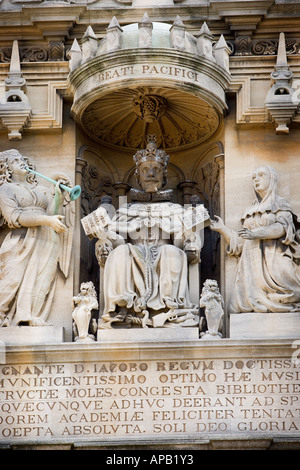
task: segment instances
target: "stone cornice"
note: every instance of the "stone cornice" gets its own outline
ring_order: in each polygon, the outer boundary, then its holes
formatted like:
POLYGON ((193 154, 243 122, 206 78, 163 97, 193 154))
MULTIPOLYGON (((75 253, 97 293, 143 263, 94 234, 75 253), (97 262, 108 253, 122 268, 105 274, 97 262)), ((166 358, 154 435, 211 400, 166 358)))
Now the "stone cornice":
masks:
MULTIPOLYGON (((138 51, 138 61, 143 62, 151 60, 155 61, 155 57, 169 60, 172 64, 177 65, 179 64, 189 66, 193 69, 200 70, 205 67, 205 72, 208 76, 216 81, 223 89, 227 89, 230 81, 230 76, 223 68, 203 57, 196 57, 192 54, 185 52, 152 48, 138 51)), ((88 78, 112 66, 116 67, 123 64, 126 58, 126 63, 134 65, 137 61, 137 49, 125 49, 127 50, 117 51, 101 56, 95 57, 74 70, 70 75, 68 79, 68 85, 71 90, 75 90, 88 78)))
MULTIPOLYGON (((175 341, 157 342, 140 342, 137 337, 135 342, 97 342, 89 344, 68 343, 54 344, 33 345, 29 346, 23 345, 6 345, 6 352, 10 364, 24 364, 34 361, 37 363, 65 362, 69 358, 74 362, 74 354, 76 351, 82 363, 86 360, 93 361, 98 361, 101 356, 101 361, 114 360, 120 360, 120 356, 125 361, 129 361, 138 351, 140 360, 154 359, 171 359, 175 357, 180 360, 178 349, 174 348, 175 341)), ((273 359, 276 357, 290 359, 293 351, 292 346, 293 339, 270 340, 272 339, 235 340, 226 338, 221 341, 184 341, 184 354, 182 358, 192 358, 197 357, 198 360, 209 358, 241 358, 252 359, 264 357, 266 359, 269 357, 273 359)))
MULTIPOLYGON (((103 47, 99 46, 96 57, 86 58, 85 51, 79 49, 76 43, 72 46, 70 65, 71 72, 68 78, 68 88, 74 96, 71 114, 78 124, 82 126, 90 136, 111 145, 122 145, 125 139, 129 147, 135 148, 138 142, 131 139, 131 132, 140 120, 134 111, 133 102, 154 94, 165 101, 168 112, 161 117, 162 126, 168 136, 175 121, 180 136, 180 140, 165 142, 167 149, 194 145, 212 135, 221 117, 227 110, 225 94, 230 82, 230 73, 216 61, 221 58, 200 55, 201 51, 194 49, 193 53, 165 46, 158 47, 140 47, 119 49, 121 42, 116 43, 117 49, 110 52, 104 52, 110 46, 108 36, 103 47), (120 127, 116 127, 112 115, 119 112, 113 106, 115 93, 122 101, 123 119, 117 118, 120 127), (186 113, 184 103, 191 99, 194 103, 194 123, 186 113), (173 107, 174 96, 168 90, 176 89, 181 98, 181 104, 174 114, 173 107), (104 108, 101 112, 102 102, 109 95, 112 104, 109 112, 104 108), (203 113, 210 116, 210 125, 204 124, 203 113), (130 91, 138 86, 139 93, 134 95, 130 91), (177 123, 178 115, 181 125, 177 123)), ((158 29, 154 38, 160 37, 162 29, 158 29)), ((220 50, 226 49, 227 59, 229 54, 224 42, 220 50)), ((120 28, 117 34, 122 35, 120 28)))
POLYGON ((240 35, 249 34, 258 38, 263 37, 275 38, 279 28, 287 34, 295 36, 300 29, 300 6, 299 2, 265 0, 233 1, 229 0, 223 1, 212 0, 201 5, 188 1, 176 3, 172 6, 157 8, 131 8, 131 2, 126 3, 120 2, 118 6, 104 5, 100 0, 91 2, 85 1, 73 3, 63 2, 48 2, 11 0, 8 9, 7 3, 0 2, 1 17, 0 22, 0 46, 8 46, 15 38, 25 44, 29 42, 42 45, 47 43, 51 40, 60 40, 67 44, 71 43, 74 38, 80 38, 88 25, 92 26, 99 38, 103 37, 108 23, 113 16, 117 16, 121 26, 139 21, 141 17, 141 12, 147 11, 152 21, 162 21, 172 23, 178 13, 192 34, 197 34, 203 21, 207 22, 212 33, 217 35, 224 34, 228 38, 233 38, 240 35))

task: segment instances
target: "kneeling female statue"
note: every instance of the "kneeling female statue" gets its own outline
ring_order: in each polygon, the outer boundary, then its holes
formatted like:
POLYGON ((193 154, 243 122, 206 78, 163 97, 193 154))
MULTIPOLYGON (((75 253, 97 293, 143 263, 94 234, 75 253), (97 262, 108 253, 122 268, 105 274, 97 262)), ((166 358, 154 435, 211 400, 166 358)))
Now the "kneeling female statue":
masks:
POLYGON ((268 166, 256 168, 252 175, 253 186, 256 198, 253 204, 242 214, 242 229, 237 232, 227 228, 221 218, 217 217, 210 228, 220 233, 228 245, 227 254, 238 257, 238 263, 234 282, 228 308, 229 313, 258 312, 262 313, 271 312, 287 312, 300 311, 300 224, 289 203, 277 194, 278 179, 276 171, 268 166))

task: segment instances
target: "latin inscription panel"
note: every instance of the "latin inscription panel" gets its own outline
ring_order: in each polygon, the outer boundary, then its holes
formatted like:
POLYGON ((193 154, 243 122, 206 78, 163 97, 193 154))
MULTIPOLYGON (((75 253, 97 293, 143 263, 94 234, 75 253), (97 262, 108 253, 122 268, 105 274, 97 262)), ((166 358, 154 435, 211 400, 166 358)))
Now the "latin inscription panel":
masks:
POLYGON ((0 441, 44 441, 49 439, 88 440, 135 437, 156 439, 161 437, 204 438, 215 435, 249 436, 300 435, 300 366, 291 359, 264 359, 234 360, 230 359, 129 361, 51 364, 25 364, 19 365, 1 364, 0 369, 0 441))

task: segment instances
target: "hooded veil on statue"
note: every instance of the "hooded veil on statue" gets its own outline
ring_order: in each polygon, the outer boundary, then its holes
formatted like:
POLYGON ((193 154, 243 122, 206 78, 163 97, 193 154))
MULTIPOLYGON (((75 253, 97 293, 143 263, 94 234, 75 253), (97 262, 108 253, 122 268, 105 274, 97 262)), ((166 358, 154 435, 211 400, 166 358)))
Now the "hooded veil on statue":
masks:
POLYGON ((229 312, 233 313, 246 312, 279 312, 300 311, 300 224, 289 203, 277 194, 277 173, 273 168, 267 166, 258 168, 269 177, 269 184, 263 199, 255 189, 256 200, 242 215, 242 222, 243 228, 254 230, 280 223, 283 228, 284 234, 281 238, 269 238, 242 239, 237 232, 232 231, 227 254, 234 256, 240 256, 237 267, 235 279, 229 304, 229 312))

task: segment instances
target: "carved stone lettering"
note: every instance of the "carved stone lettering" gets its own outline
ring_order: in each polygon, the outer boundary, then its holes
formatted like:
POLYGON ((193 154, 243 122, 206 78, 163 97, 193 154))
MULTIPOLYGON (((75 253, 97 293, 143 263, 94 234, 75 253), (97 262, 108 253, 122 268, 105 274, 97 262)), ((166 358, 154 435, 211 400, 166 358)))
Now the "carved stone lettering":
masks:
POLYGON ((95 362, 86 363, 2 365, 0 369, 0 442, 25 440, 45 441, 55 438, 63 438, 67 440, 105 438, 170 436, 196 437, 231 434, 240 438, 251 431, 261 436, 282 433, 289 437, 300 433, 300 365, 290 359, 250 359, 238 360, 226 359, 196 359, 95 362))

